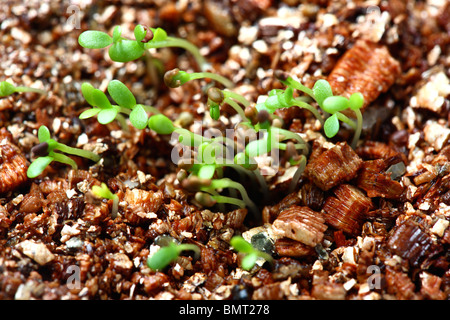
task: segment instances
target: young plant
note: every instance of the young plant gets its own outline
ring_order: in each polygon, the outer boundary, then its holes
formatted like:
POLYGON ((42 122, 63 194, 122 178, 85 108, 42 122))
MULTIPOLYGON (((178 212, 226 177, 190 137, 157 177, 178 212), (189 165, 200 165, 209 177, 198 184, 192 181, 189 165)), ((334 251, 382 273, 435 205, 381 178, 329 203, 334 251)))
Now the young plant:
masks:
POLYGON ((148 123, 148 116, 146 112, 159 113, 159 110, 153 107, 140 104, 137 104, 135 97, 127 87, 127 86, 118 80, 112 80, 108 85, 107 89, 109 94, 118 105, 112 105, 104 92, 95 88, 90 83, 83 83, 81 87, 82 94, 86 100, 93 108, 86 110, 80 114, 79 119, 86 119, 97 115, 98 122, 102 124, 107 124, 116 119, 121 123, 122 128, 128 128, 123 114, 127 115, 132 125, 138 129, 144 129, 148 123))
POLYGON ((246 115, 244 110, 239 105, 237 102, 241 103, 245 108, 250 107, 250 102, 239 94, 228 90, 221 90, 215 87, 208 88, 208 100, 207 104, 209 108, 211 119, 218 120, 220 116, 220 107, 225 104, 230 105, 241 117, 242 121, 246 122, 250 122, 246 115))
POLYGON ((118 62, 128 62, 140 58, 146 50, 154 48, 173 47, 179 47, 188 51, 193 55, 201 69, 205 70, 208 66, 204 58, 200 53, 198 48, 188 41, 180 38, 172 37, 167 35, 166 31, 161 28, 151 28, 141 25, 137 25, 134 30, 135 40, 122 38, 122 29, 119 25, 115 27, 111 36, 104 32, 91 30, 86 31, 81 34, 78 39, 79 44, 84 48, 97 49, 109 47, 108 52, 111 60, 118 62))
POLYGON ((1 83, 0 81, 0 97, 3 97, 8 96, 14 93, 25 92, 32 92, 42 94, 46 94, 46 92, 45 91, 40 89, 22 86, 15 86, 12 84, 6 81, 2 81, 1 83))
POLYGON ((230 245, 237 251, 245 256, 241 261, 241 268, 248 271, 253 268, 258 258, 262 258, 271 264, 273 260, 272 256, 266 253, 255 248, 241 236, 233 236, 230 241, 230 245))
POLYGON ((75 170, 77 169, 77 165, 75 161, 69 157, 57 151, 86 158, 96 162, 100 160, 100 156, 92 152, 76 148, 70 147, 51 139, 50 132, 46 126, 41 126, 38 131, 38 138, 40 143, 32 148, 32 153, 38 157, 30 165, 27 171, 27 176, 30 178, 34 178, 40 175, 51 162, 54 161, 60 162, 71 166, 75 170))
POLYGON ((323 103, 323 109, 332 115, 326 120, 323 128, 325 133, 328 138, 334 137, 338 132, 340 128, 339 121, 341 121, 349 125, 353 129, 355 130, 351 146, 355 149, 359 140, 362 129, 363 120, 362 117, 361 109, 364 104, 364 98, 362 94, 358 92, 351 95, 349 99, 341 96, 331 96, 326 98, 323 103), (356 122, 350 119, 340 111, 349 109, 349 108, 355 112, 356 116, 356 122))
POLYGON ((195 255, 200 256, 200 251, 199 247, 193 244, 178 244, 174 241, 169 241, 166 245, 161 247, 147 259, 147 266, 151 269, 155 271, 159 271, 163 269, 171 263, 177 260, 182 251, 194 251, 195 255))
POLYGON ((94 185, 92 188, 92 193, 98 197, 107 199, 112 200, 113 200, 113 203, 111 215, 114 220, 117 216, 119 199, 118 196, 110 191, 105 183, 101 183, 101 186, 94 185))

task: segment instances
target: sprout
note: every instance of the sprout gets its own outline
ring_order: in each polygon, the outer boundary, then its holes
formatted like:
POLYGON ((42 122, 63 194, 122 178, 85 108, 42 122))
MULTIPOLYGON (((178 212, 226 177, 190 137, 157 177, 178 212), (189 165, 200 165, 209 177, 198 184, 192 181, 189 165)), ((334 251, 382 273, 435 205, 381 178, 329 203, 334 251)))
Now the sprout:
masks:
POLYGON ((141 25, 137 25, 134 30, 134 34, 135 40, 126 39, 122 37, 122 27, 116 26, 113 31, 113 35, 111 36, 104 32, 100 31, 89 30, 81 33, 78 39, 79 44, 84 48, 99 49, 109 47, 108 53, 112 61, 121 62, 128 62, 142 57, 146 50, 154 48, 175 47, 179 47, 189 51, 193 55, 201 69, 204 70, 207 68, 207 63, 196 46, 184 39, 168 36, 165 30, 161 28, 151 28, 141 25))
POLYGON ((330 138, 334 137, 338 132, 340 127, 339 124, 339 120, 347 124, 355 130, 354 136, 351 144, 352 148, 356 148, 357 143, 359 140, 362 129, 362 114, 360 109, 364 106, 364 98, 362 94, 358 92, 359 93, 353 93, 349 99, 339 96, 331 96, 326 98, 323 102, 323 109, 332 114, 325 122, 324 127, 324 131, 327 137, 330 138), (350 109, 354 111, 357 117, 356 122, 350 119, 345 115, 340 112, 348 109, 350 109))
POLYGON ((92 193, 97 196, 103 198, 111 200, 113 200, 113 205, 111 215, 113 219, 115 219, 117 215, 118 211, 118 205, 119 199, 117 195, 112 193, 108 188, 105 183, 102 183, 101 186, 94 185, 92 188, 92 193))
POLYGON ((8 96, 14 93, 23 92, 32 92, 41 94, 45 94, 47 93, 43 90, 42 90, 35 88, 20 86, 15 86, 12 84, 6 81, 2 81, 1 83, 0 81, 0 97, 3 97, 8 96))
POLYGON ((41 126, 38 131, 38 138, 40 143, 36 146, 32 148, 32 153, 38 156, 30 165, 27 171, 27 176, 30 178, 34 178, 40 175, 51 162, 55 161, 70 165, 75 170, 77 169, 77 165, 75 161, 64 154, 56 152, 57 151, 83 157, 91 160, 97 163, 100 159, 100 156, 92 152, 85 150, 70 147, 51 139, 49 129, 45 126, 41 126))
POLYGON ((199 247, 193 244, 178 244, 173 240, 167 241, 168 243, 150 256, 147 260, 147 265, 151 270, 159 271, 163 269, 171 263, 177 260, 182 251, 193 251, 198 256, 200 256, 200 251, 199 247))
POLYGON ((133 126, 138 129, 143 129, 147 127, 148 121, 148 117, 147 112, 158 113, 160 112, 157 108, 136 103, 136 99, 127 86, 118 80, 112 80, 108 85, 107 89, 110 96, 118 105, 112 105, 104 92, 98 89, 95 89, 90 83, 83 83, 81 87, 82 94, 86 100, 93 108, 86 110, 80 114, 79 119, 85 119, 97 116, 98 123, 107 124, 116 119, 120 122, 123 128, 128 128, 124 117, 122 114, 129 116, 130 121, 133 126))
POLYGON ((258 258, 263 258, 268 262, 272 263, 273 259, 272 256, 266 253, 255 248, 241 236, 232 236, 234 237, 230 240, 230 244, 235 250, 244 255, 244 257, 241 261, 241 267, 245 270, 249 271, 253 268, 258 258))

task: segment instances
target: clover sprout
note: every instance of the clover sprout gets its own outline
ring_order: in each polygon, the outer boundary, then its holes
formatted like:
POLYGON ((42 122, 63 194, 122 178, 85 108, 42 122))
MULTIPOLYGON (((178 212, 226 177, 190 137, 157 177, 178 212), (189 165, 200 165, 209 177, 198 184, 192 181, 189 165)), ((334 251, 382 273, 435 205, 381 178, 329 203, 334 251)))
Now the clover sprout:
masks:
POLYGON ((165 30, 161 28, 151 28, 141 25, 137 25, 134 30, 134 40, 128 39, 122 37, 122 29, 119 25, 114 28, 112 37, 103 31, 88 30, 81 33, 78 39, 79 44, 84 48, 99 49, 109 47, 108 53, 112 61, 121 62, 128 62, 142 57, 146 50, 154 48, 175 47, 179 47, 188 51, 193 55, 201 69, 205 70, 208 66, 204 58, 200 53, 198 48, 187 40, 179 38, 168 36, 165 30))
POLYGON ((177 260, 182 251, 194 251, 195 255, 200 256, 200 250, 198 246, 193 244, 178 244, 173 240, 169 240, 165 245, 161 247, 147 259, 147 266, 151 269, 155 271, 159 271, 163 269, 171 263, 177 260))
POLYGON ((244 257, 241 261, 241 265, 242 269, 249 271, 253 268, 258 258, 262 258, 268 262, 272 262, 273 260, 272 256, 268 254, 253 247, 253 245, 245 240, 242 236, 233 236, 230 241, 230 244, 235 250, 244 255, 244 257))
POLYGON ((32 92, 42 94, 46 94, 46 92, 45 91, 40 89, 22 86, 15 86, 12 84, 6 81, 2 81, 1 83, 0 81, 0 97, 3 97, 8 96, 14 93, 25 92, 32 92))
POLYGON ((101 186, 95 185, 93 186, 91 190, 93 194, 99 197, 111 200, 113 200, 113 204, 112 211, 111 215, 113 219, 117 216, 118 208, 118 204, 119 200, 118 196, 110 191, 105 183, 101 183, 101 186))
POLYGON ((77 165, 75 161, 69 157, 57 151, 86 158, 96 162, 100 161, 100 156, 90 151, 71 147, 51 139, 50 132, 46 126, 41 126, 38 131, 39 144, 32 148, 32 153, 38 156, 30 165, 27 171, 27 176, 30 178, 34 178, 40 175, 51 162, 55 161, 70 165, 75 170, 77 169, 77 165))
POLYGON ((98 122, 102 124, 107 124, 117 119, 121 124, 123 128, 127 128, 127 124, 123 115, 127 115, 132 125, 138 129, 144 129, 148 124, 148 117, 147 112, 155 113, 159 113, 159 110, 155 107, 139 104, 138 105, 134 96, 124 83, 118 80, 111 80, 108 85, 107 90, 112 99, 118 104, 113 106, 103 91, 95 88, 90 83, 83 83, 81 89, 83 96, 92 107, 91 109, 86 110, 80 114, 79 119, 85 119, 97 116, 98 122))

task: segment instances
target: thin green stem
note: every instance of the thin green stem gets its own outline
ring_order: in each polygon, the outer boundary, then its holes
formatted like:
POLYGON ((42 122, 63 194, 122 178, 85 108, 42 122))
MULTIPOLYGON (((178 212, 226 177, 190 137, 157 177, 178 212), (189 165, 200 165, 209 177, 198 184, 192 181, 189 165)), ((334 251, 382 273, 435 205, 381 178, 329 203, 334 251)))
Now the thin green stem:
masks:
POLYGON ((228 90, 224 90, 222 91, 223 93, 225 98, 231 98, 237 101, 246 107, 250 106, 251 103, 244 97, 241 95, 232 91, 228 90))
POLYGON ((303 173, 306 166, 306 157, 302 155, 297 169, 291 181, 288 191, 288 193, 292 193, 297 185, 300 178, 303 173))
POLYGON ((119 123, 123 131, 124 130, 125 132, 129 132, 129 127, 127 122, 124 116, 122 116, 119 112, 116 117, 116 119, 119 123))
POLYGON ((349 118, 343 114, 339 112, 336 112, 336 114, 339 120, 349 125, 352 129, 357 130, 357 126, 354 121, 353 121, 349 118))
POLYGON ((303 92, 304 93, 308 95, 315 100, 316 100, 314 95, 313 90, 303 85, 299 82, 290 77, 285 81, 282 81, 282 83, 293 88, 303 92))
POLYGON ((201 252, 200 251, 199 247, 193 244, 180 244, 176 246, 178 253, 181 253, 181 251, 194 251, 197 256, 199 256, 201 252))
POLYGON ((211 142, 211 140, 200 135, 194 133, 184 128, 178 127, 173 130, 184 138, 180 141, 183 145, 190 147, 199 146, 204 142, 211 142))
POLYGON ((232 188, 237 189, 241 194, 242 198, 246 204, 252 211, 256 212, 258 211, 255 205, 251 199, 248 196, 247 192, 243 186, 239 183, 231 180, 227 178, 222 178, 224 179, 216 179, 212 180, 210 186, 206 187, 209 189, 215 189, 232 188))
POLYGON ((142 105, 145 111, 148 112, 155 114, 160 114, 161 112, 155 107, 146 105, 142 105))
POLYGON ((353 149, 355 149, 359 140, 361 134, 363 122, 362 114, 360 110, 361 109, 357 109, 353 111, 355 112, 357 119, 357 123, 356 128, 353 139, 351 145, 353 149))
POLYGON ((292 99, 292 101, 291 103, 296 106, 298 106, 307 110, 311 112, 311 113, 320 121, 322 128, 324 124, 324 120, 322 116, 316 108, 305 102, 297 99, 292 99))
POLYGON ((196 73, 190 73, 189 76, 190 80, 193 80, 205 78, 209 78, 218 82, 229 88, 234 87, 234 83, 225 77, 215 73, 207 72, 200 72, 196 73))
POLYGON ((282 136, 280 140, 278 141, 282 141, 288 139, 292 139, 297 140, 299 144, 307 145, 306 144, 306 143, 299 134, 295 133, 285 129, 272 127, 271 130, 272 133, 276 133, 282 136))
POLYGON ((75 161, 67 156, 64 155, 59 153, 53 152, 52 152, 49 154, 52 158, 53 156, 54 161, 55 161, 66 164, 71 166, 73 170, 77 170, 78 167, 75 161))
POLYGON ((240 208, 245 208, 246 204, 244 201, 236 198, 218 195, 213 195, 211 196, 217 203, 228 204, 232 204, 237 206, 240 208))
POLYGON ((46 94, 46 91, 40 89, 28 87, 21 86, 17 86, 16 88, 15 86, 15 92, 32 92, 42 94, 46 94))
POLYGON ((232 100, 229 98, 225 98, 223 102, 228 104, 239 114, 243 121, 248 122, 249 120, 245 115, 245 113, 243 109, 233 100, 232 100))
POLYGON ((83 157, 91 160, 95 162, 98 162, 101 158, 102 157, 90 151, 71 147, 65 145, 61 143, 56 143, 56 149, 60 150, 62 152, 66 153, 83 157))
POLYGON ((168 36, 165 40, 161 41, 151 41, 143 45, 145 49, 155 48, 174 47, 179 47, 184 49, 190 52, 194 57, 202 70, 206 69, 208 65, 205 59, 201 54, 198 48, 190 42, 184 39, 172 37, 168 36))

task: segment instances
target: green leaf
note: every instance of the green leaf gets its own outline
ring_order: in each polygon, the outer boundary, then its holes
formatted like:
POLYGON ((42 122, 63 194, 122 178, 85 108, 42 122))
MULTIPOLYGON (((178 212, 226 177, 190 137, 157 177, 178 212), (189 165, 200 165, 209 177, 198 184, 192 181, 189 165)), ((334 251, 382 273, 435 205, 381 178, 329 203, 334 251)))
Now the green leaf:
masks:
POLYGON ((82 94, 85 99, 91 106, 95 106, 95 102, 93 98, 93 92, 95 89, 90 83, 86 83, 86 82, 81 85, 81 90, 82 94))
POLYGON ((166 40, 167 36, 167 35, 166 31, 159 27, 155 29, 151 29, 154 35, 152 41, 152 42, 154 41, 155 42, 162 41, 166 40))
POLYGON ((215 172, 216 166, 215 164, 203 164, 198 171, 198 177, 204 179, 212 179, 212 176, 213 178, 215 172))
POLYGON ((30 165, 27 171, 27 177, 30 178, 34 178, 40 175, 50 163, 54 160, 52 156, 47 156, 43 157, 40 157, 34 160, 30 165))
POLYGON ((115 195, 110 191, 105 183, 101 183, 101 186, 94 185, 92 188, 92 191, 96 196, 101 197, 107 199, 114 199, 115 195))
POLYGON ((136 105, 136 100, 134 96, 127 86, 120 81, 118 80, 112 80, 108 85, 108 92, 112 98, 118 105, 131 109, 136 105))
POLYGON ((164 115, 160 114, 158 114, 150 117, 149 122, 148 120, 148 125, 151 130, 153 130, 159 134, 171 134, 175 129, 175 128, 172 122, 169 118, 164 115))
POLYGON ((145 38, 147 31, 142 25, 137 25, 134 30, 134 34, 136 41, 140 42, 145 38))
POLYGON ((10 95, 15 92, 16 89, 14 85, 6 81, 2 81, 1 83, 0 81, 0 97, 2 97, 10 95))
POLYGON ((348 108, 349 108, 349 101, 347 98, 340 96, 332 96, 327 98, 323 101, 323 105, 322 108, 327 112, 333 114, 337 112, 342 111, 348 108))
POLYGON ((130 121, 135 128, 140 129, 145 129, 148 123, 148 117, 146 112, 143 106, 139 104, 134 107, 129 116, 130 121))
POLYGON ((329 97, 333 96, 332 90, 330 85, 329 82, 323 79, 317 80, 313 87, 313 93, 319 106, 322 107, 323 105, 324 100, 329 97))
POLYGON ((327 137, 330 138, 334 137, 338 132, 339 130, 339 121, 337 115, 338 114, 334 114, 331 116, 325 121, 324 126, 324 131, 327 137))
POLYGON ((290 87, 286 88, 286 89, 284 93, 284 99, 286 104, 289 105, 290 102, 293 98, 293 89, 290 87))
POLYGON ((109 55, 112 60, 118 62, 126 62, 138 59, 143 55, 145 50, 141 46, 137 41, 123 39, 112 45, 109 49, 109 55))
POLYGON ((215 103, 210 105, 210 115, 213 120, 218 120, 220 116, 220 108, 218 104, 215 103))
POLYGON ((102 109, 98 108, 93 108, 86 110, 82 112, 79 116, 79 119, 87 119, 92 117, 98 114, 102 109))
POLYGON ((258 257, 257 253, 251 253, 247 255, 241 260, 241 266, 243 269, 248 271, 252 269, 254 266, 258 258, 258 257))
POLYGON ((46 126, 42 125, 38 130, 38 138, 39 142, 47 142, 51 137, 49 129, 46 126))
POLYGON ((106 95, 104 92, 98 89, 93 89, 92 94, 92 96, 93 106, 98 107, 103 109, 107 109, 111 108, 111 104, 106 95))
POLYGON ((112 43, 112 39, 109 35, 104 32, 91 30, 89 30, 84 32, 79 36, 78 41, 81 46, 85 48, 96 49, 103 48, 108 46, 112 43))
POLYGON ((364 98, 362 94, 360 92, 356 92, 351 95, 349 99, 350 108, 353 110, 361 109, 363 107, 364 103, 364 98))
POLYGON ((103 124, 107 124, 113 121, 116 117, 118 113, 118 110, 115 108, 110 108, 106 109, 103 109, 98 113, 97 118, 99 123, 103 124))
POLYGON ((160 270, 164 268, 171 263, 171 262, 176 260, 179 254, 175 244, 172 243, 165 247, 162 247, 150 257, 148 258, 147 263, 148 267, 153 270, 160 270))
POLYGON ((231 240, 230 241, 230 245, 237 251, 243 253, 250 253, 254 251, 255 250, 252 245, 248 242, 241 236, 233 236, 231 240))
POLYGON ((122 28, 119 26, 115 26, 114 31, 113 29, 113 33, 112 42, 115 43, 119 41, 122 33, 122 28))

